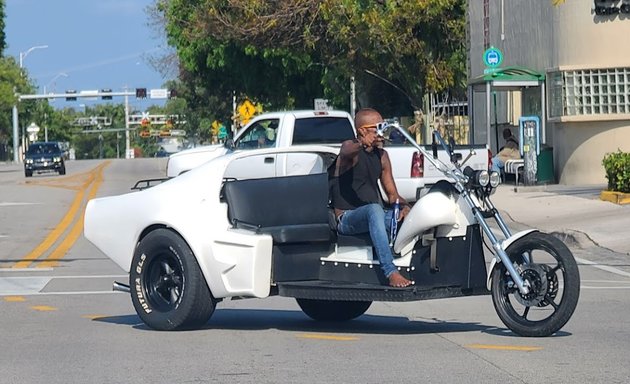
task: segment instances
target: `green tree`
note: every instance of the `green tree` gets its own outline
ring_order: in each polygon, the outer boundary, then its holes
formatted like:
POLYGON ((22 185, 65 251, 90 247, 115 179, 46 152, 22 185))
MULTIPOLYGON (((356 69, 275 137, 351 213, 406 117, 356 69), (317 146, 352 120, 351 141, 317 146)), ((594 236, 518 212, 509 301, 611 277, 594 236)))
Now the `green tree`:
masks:
POLYGON ((415 1, 389 0, 158 0, 153 17, 166 32, 168 42, 176 51, 180 65, 179 78, 188 90, 190 107, 208 104, 211 96, 227 102, 215 106, 227 114, 232 90, 275 108, 312 107, 312 99, 324 93, 338 105, 347 105, 350 76, 355 76, 365 104, 374 104, 375 99, 388 100, 396 97, 417 109, 425 93, 465 89, 465 0, 437 0, 415 1))

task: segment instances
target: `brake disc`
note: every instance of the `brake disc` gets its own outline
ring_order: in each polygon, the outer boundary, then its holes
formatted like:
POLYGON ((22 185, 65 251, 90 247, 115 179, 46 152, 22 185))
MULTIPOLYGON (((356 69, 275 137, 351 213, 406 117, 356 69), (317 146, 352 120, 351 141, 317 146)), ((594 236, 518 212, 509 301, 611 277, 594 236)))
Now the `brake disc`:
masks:
MULTIPOLYGON (((548 291, 549 281, 545 268, 538 264, 528 264, 522 266, 520 275, 524 282, 529 284, 530 291, 524 295, 518 290, 515 293, 516 300, 521 304, 528 307, 535 306, 545 306, 549 304, 548 302, 544 301, 548 291)), ((555 289, 557 293, 557 284, 555 284, 555 289)))

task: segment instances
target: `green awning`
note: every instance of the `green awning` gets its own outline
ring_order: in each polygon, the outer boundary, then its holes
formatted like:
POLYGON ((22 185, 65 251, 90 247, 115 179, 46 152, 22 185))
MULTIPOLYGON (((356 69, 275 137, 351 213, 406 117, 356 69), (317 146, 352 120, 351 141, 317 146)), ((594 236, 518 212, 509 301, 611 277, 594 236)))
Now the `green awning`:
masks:
POLYGON ((509 67, 497 69, 491 72, 474 78, 469 81, 469 85, 476 87, 490 83, 491 87, 514 88, 536 86, 540 85, 545 79, 545 73, 540 72, 524 67, 513 66, 509 67))

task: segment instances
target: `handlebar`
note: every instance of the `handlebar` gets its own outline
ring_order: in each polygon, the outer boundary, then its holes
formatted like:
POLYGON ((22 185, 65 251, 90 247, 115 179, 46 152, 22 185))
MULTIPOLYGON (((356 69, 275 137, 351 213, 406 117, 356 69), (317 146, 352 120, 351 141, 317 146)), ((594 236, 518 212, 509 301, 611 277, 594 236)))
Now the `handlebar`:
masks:
POLYGON ((408 142, 424 155, 425 158, 441 172, 446 176, 454 180, 457 184, 461 184, 462 188, 468 181, 468 177, 461 171, 461 166, 454 158, 451 147, 447 144, 437 130, 432 130, 433 137, 436 138, 444 150, 449 154, 449 158, 451 161, 452 166, 449 166, 438 158, 433 156, 417 143, 415 139, 397 122, 387 122, 385 129, 396 129, 406 138, 408 142))

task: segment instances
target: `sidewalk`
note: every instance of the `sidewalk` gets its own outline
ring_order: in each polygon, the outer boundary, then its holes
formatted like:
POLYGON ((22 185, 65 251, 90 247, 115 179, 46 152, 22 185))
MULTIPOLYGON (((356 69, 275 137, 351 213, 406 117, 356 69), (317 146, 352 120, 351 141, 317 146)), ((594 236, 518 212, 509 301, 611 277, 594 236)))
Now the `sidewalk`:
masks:
POLYGON ((553 185, 546 186, 518 187, 518 192, 514 192, 514 185, 504 184, 499 186, 492 198, 494 205, 505 215, 505 219, 532 228, 536 228, 546 232, 554 232, 566 235, 575 239, 580 247, 598 246, 620 253, 630 255, 630 205, 619 205, 599 200, 599 192, 604 189, 606 185, 588 187, 553 185))

